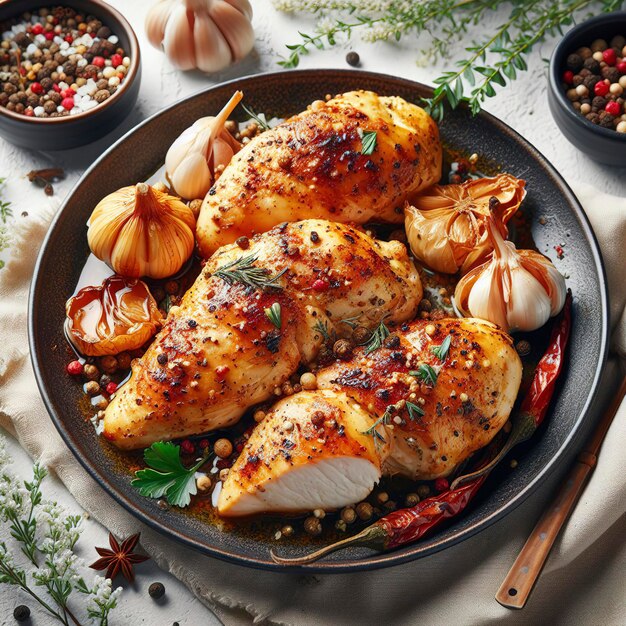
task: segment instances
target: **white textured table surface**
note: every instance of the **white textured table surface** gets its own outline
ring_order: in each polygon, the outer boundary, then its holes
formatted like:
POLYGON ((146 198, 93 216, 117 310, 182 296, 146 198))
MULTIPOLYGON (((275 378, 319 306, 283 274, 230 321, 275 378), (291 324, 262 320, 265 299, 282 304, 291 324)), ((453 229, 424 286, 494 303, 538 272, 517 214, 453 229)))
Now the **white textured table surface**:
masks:
MULTIPOLYGON (((297 30, 311 31, 313 26, 305 21, 276 13, 268 0, 253 0, 257 45, 253 54, 240 64, 216 76, 209 77, 196 73, 183 74, 173 69, 163 55, 148 45, 143 32, 143 16, 153 0, 109 0, 127 16, 140 38, 143 60, 143 79, 137 107, 115 133, 95 144, 64 153, 40 153, 21 149, 0 139, 0 176, 8 180, 2 199, 12 201, 17 220, 23 212, 37 212, 47 205, 57 207, 84 171, 110 144, 144 118, 185 96, 224 80, 247 74, 281 69, 276 65, 278 56, 285 53, 284 44, 298 41, 297 30), (50 199, 24 177, 29 170, 55 165, 65 168, 68 178, 55 186, 56 194, 50 199)), ((554 42, 547 42, 535 51, 529 70, 511 87, 487 103, 486 108, 522 134, 552 161, 568 181, 585 180, 610 193, 621 195, 626 194, 625 169, 596 165, 566 141, 555 126, 547 109, 546 92, 546 67, 541 58, 550 56, 554 42)), ((214 618, 177 580, 158 571, 154 564, 139 566, 137 582, 124 593, 113 624, 170 624, 177 620, 182 626, 213 623, 214 618), (167 587, 167 602, 156 606, 147 595, 147 586, 155 580, 161 580, 167 587)), ((401 45, 381 44, 370 45, 354 41, 350 45, 360 53, 362 69, 393 74, 428 83, 441 71, 441 66, 420 67, 417 63, 424 42, 408 40, 401 45)), ((330 51, 318 52, 302 58, 301 67, 348 67, 344 59, 348 46, 330 51)), ((106 544, 107 530, 90 520, 82 544, 87 547, 106 544)), ((0 595, 0 621, 11 623, 10 613, 19 599, 13 592, 4 587, 0 595)), ((8 445, 16 461, 16 471, 27 477, 30 463, 16 442, 11 440, 8 445)), ((71 495, 57 482, 51 495, 70 508, 77 508, 71 495)), ((36 613, 32 624, 47 624, 48 620, 36 613)))

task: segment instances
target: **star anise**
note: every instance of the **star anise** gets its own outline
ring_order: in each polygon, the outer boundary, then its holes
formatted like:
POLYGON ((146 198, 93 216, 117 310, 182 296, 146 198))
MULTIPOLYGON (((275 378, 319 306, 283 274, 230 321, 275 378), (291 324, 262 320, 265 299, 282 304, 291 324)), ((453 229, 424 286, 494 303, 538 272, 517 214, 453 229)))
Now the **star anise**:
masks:
POLYGON ((112 549, 96 547, 95 549, 101 557, 89 567, 96 570, 102 570, 106 569, 106 577, 112 580, 121 572, 126 579, 131 583, 134 579, 134 575, 133 566, 149 559, 150 557, 133 553, 133 551, 138 542, 140 537, 140 532, 124 540, 120 545, 113 535, 109 532, 109 542, 112 549))

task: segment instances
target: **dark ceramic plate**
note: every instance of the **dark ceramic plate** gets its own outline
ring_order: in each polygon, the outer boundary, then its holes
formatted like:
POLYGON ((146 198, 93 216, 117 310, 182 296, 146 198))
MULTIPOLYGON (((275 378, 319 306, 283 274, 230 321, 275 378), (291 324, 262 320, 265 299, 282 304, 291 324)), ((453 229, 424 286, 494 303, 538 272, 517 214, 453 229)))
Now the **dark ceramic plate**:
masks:
MULTIPOLYGON (((98 200, 115 189, 149 178, 161 165, 168 147, 180 132, 201 116, 217 113, 236 88, 244 90, 246 101, 259 111, 282 117, 299 111, 324 95, 362 88, 415 101, 431 93, 427 87, 405 80, 356 71, 319 70, 283 72, 256 76, 227 83, 191 97, 151 117, 110 148, 83 177, 69 197, 51 227, 40 254, 31 291, 29 331, 33 363, 40 390, 56 427, 79 461, 108 493, 144 522, 172 538, 210 555, 248 566, 284 570, 269 559, 270 539, 256 535, 226 532, 177 510, 161 511, 154 500, 141 497, 130 485, 130 476, 78 410, 82 389, 62 373, 68 358, 63 330, 65 300, 73 291, 88 253, 85 223, 98 200)), ((591 418, 589 412, 607 350, 608 316, 606 285, 600 254, 592 230, 574 195, 555 170, 533 147, 503 123, 484 113, 473 119, 464 109, 447 114, 440 131, 448 149, 467 154, 477 152, 502 169, 527 180, 528 195, 523 206, 534 216, 533 233, 538 249, 554 257, 553 245, 566 243, 566 258, 557 262, 574 294, 574 320, 569 358, 545 426, 524 451, 515 454, 520 463, 515 472, 503 472, 490 478, 475 504, 453 523, 413 545, 381 555, 362 548, 347 549, 305 569, 312 571, 327 572, 378 568, 416 559, 460 542, 514 510, 573 451, 591 418), (547 224, 538 226, 537 215, 545 215, 547 224)), ((290 555, 305 552, 305 546, 289 546, 290 555)))

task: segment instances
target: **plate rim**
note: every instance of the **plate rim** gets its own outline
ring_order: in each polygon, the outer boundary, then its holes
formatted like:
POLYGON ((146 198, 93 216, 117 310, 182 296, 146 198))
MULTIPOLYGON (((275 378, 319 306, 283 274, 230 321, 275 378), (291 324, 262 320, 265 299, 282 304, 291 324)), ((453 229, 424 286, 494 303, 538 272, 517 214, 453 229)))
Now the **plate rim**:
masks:
POLYGON ((532 480, 514 496, 488 516, 468 528, 454 532, 445 539, 433 542, 426 548, 418 541, 401 553, 390 551, 377 552, 357 560, 339 562, 323 561, 303 566, 287 566, 221 549, 217 546, 209 546, 183 534, 175 528, 165 528, 106 480, 103 473, 79 450, 74 448, 69 435, 55 409, 44 383, 37 352, 37 342, 35 324, 35 295, 42 279, 40 269, 50 239, 70 200, 86 178, 99 166, 100 162, 139 129, 186 102, 206 93, 253 79, 299 75, 304 79, 309 75, 361 76, 365 80, 392 81, 405 86, 433 91, 430 86, 408 79, 370 71, 327 68, 319 69, 312 68, 258 73, 236 78, 201 89, 161 109, 134 126, 102 153, 82 175, 67 195, 50 224, 37 255, 28 297, 28 331, 29 353, 34 375, 46 409, 55 427, 66 445, 82 466, 103 490, 141 522, 164 536, 211 557, 252 568, 287 573, 340 573, 379 569, 403 564, 430 555, 457 544, 481 532, 513 511, 537 489, 538 484, 553 474, 562 458, 577 443, 583 423, 587 420, 593 403, 598 395, 599 383, 607 361, 610 330, 607 275, 599 244, 585 211, 571 188, 551 162, 530 142, 514 129, 484 109, 479 115, 485 118, 499 131, 509 135, 517 142, 526 146, 532 156, 552 179, 573 209, 590 246, 595 269, 599 279, 601 318, 601 334, 600 357, 596 365, 590 392, 569 433, 557 451, 532 480))

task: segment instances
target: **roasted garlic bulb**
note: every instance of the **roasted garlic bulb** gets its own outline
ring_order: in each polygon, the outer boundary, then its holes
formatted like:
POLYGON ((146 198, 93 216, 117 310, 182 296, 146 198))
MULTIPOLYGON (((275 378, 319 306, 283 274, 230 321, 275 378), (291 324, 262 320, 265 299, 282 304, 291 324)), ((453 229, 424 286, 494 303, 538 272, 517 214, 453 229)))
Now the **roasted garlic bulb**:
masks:
POLYGON ((251 51, 254 44, 254 32, 251 24, 252 8, 248 0, 160 0, 147 13, 145 26, 148 39, 153 46, 164 51, 169 60, 177 67, 184 70, 197 68, 206 72, 216 72, 243 58, 251 51))
POLYGON ((225 167, 242 146, 224 127, 229 115, 243 97, 242 91, 237 91, 217 116, 200 118, 177 138, 168 151, 165 160, 166 176, 174 191, 184 199, 189 200, 204 198, 214 181, 216 168, 220 166, 225 167))
POLYGON ((93 254, 106 263, 120 276, 135 278, 145 276, 153 278, 164 278, 177 273, 193 253, 195 220, 192 210, 179 199, 142 182, 134 186, 124 187, 105 197, 95 208, 88 222, 88 243, 93 254))
POLYGON ((454 296, 455 306, 464 317, 476 317, 495 323, 507 332, 535 330, 544 325, 549 318, 559 313, 564 304, 566 296, 565 280, 548 258, 533 250, 517 250, 512 242, 504 240, 494 219, 487 221, 487 231, 493 250, 491 258, 465 275, 457 285, 454 296))
POLYGON ((66 305, 66 332, 68 337, 78 350, 85 356, 113 355, 139 348, 157 332, 164 320, 146 284, 141 281, 127 279, 120 276, 113 276, 106 279, 101 286, 91 286, 83 288, 73 297, 69 299, 66 305))
POLYGON ((415 257, 430 268, 438 272, 454 274, 460 271, 464 273, 485 259, 492 249, 485 222, 486 217, 493 215, 501 235, 506 237, 508 233, 506 224, 517 210, 525 196, 525 182, 506 173, 495 177, 478 179, 459 184, 433 186, 413 198, 412 203, 405 206, 405 225, 409 244, 415 257))

